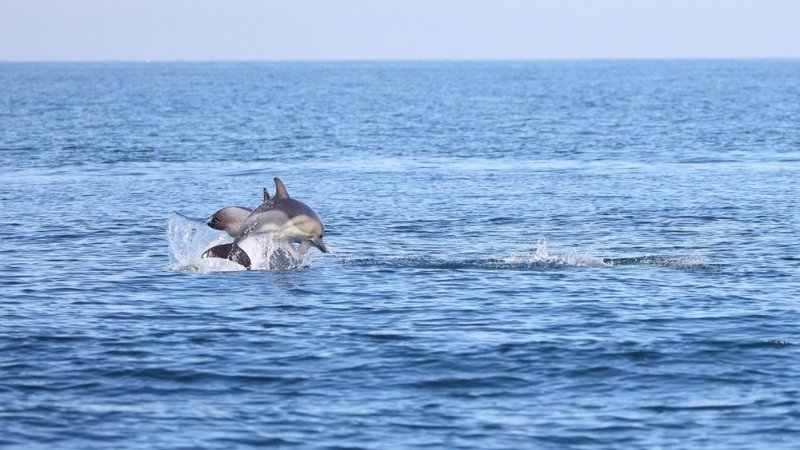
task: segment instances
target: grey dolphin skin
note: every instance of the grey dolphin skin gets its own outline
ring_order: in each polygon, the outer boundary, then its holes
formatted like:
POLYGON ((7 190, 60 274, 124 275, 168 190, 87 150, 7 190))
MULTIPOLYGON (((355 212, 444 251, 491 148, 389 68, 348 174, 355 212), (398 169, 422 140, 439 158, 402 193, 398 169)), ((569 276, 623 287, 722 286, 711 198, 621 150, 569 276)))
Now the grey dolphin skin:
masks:
POLYGON ((226 231, 230 236, 235 237, 241 225, 248 216, 252 213, 252 209, 238 206, 234 206, 221 209, 212 215, 207 222, 207 225, 212 228, 219 230, 226 231))
POLYGON ((283 182, 275 176, 276 193, 272 199, 264 188, 264 202, 254 210, 236 206, 223 208, 212 215, 207 224, 212 228, 225 231, 234 238, 234 242, 213 247, 203 253, 202 258, 215 257, 229 259, 249 269, 251 265, 250 257, 239 247, 239 243, 251 236, 264 233, 273 233, 283 236, 290 242, 299 244, 299 253, 304 254, 313 246, 325 253, 327 248, 322 240, 324 233, 324 226, 320 218, 314 210, 304 203, 289 197, 283 182))

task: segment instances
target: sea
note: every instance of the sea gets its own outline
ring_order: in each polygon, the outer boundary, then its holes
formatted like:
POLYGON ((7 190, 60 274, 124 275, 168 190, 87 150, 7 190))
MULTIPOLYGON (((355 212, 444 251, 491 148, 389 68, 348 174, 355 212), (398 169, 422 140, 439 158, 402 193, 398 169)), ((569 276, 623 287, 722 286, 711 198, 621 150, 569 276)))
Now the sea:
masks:
POLYGON ((663 448, 762 449, 800 447, 800 60, 603 60, 595 61, 505 61, 0 63, 0 447, 26 449, 220 449, 265 447, 311 449, 658 449, 663 448), (210 245, 231 239, 204 223, 213 212, 226 206, 258 207, 264 187, 274 194, 274 177, 322 217, 328 251, 288 258, 273 237, 256 242, 264 258, 250 271, 228 260, 199 257, 210 245))

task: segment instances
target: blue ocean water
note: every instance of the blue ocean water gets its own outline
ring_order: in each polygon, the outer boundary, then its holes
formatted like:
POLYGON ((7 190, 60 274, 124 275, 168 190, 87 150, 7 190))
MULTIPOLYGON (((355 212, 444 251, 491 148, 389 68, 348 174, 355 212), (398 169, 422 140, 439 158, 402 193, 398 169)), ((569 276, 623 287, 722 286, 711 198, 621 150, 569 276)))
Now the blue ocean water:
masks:
POLYGON ((800 444, 800 203, 800 60, 779 61, 687 61, 275 63, 108 63, 0 64, 0 256, 0 445, 22 448, 240 448, 265 446, 324 449, 473 448, 797 448, 800 444), (202 218, 227 205, 256 206, 276 175, 283 179, 291 195, 311 205, 325 221, 328 255, 313 251, 302 267, 246 271, 216 271, 179 261, 174 250, 216 235, 182 216, 202 218))

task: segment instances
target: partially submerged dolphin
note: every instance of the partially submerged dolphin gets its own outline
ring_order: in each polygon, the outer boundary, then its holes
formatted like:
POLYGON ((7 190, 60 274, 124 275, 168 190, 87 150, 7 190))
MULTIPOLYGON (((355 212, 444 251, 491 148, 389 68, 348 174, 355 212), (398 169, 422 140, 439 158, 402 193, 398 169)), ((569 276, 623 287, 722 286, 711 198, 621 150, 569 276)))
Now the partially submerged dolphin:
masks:
POLYGON ((300 201, 290 198, 282 181, 275 176, 276 194, 272 199, 264 188, 264 202, 254 210, 237 206, 223 208, 211 216, 207 223, 212 228, 225 231, 234 238, 234 242, 213 247, 203 253, 202 258, 215 257, 231 260, 249 269, 251 265, 250 256, 238 245, 246 239, 257 234, 272 233, 284 237, 290 242, 299 244, 298 252, 303 255, 313 246, 324 253, 328 250, 323 242, 324 226, 320 218, 314 210, 300 201))

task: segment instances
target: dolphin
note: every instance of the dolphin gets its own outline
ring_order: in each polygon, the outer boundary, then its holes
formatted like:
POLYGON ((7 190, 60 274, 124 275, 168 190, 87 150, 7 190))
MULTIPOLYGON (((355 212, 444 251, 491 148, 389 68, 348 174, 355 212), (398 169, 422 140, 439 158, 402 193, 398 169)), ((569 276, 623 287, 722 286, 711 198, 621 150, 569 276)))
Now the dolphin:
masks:
POLYGON ((313 246, 325 254, 328 250, 323 241, 324 226, 320 218, 314 210, 304 203, 289 197, 283 182, 275 176, 276 193, 271 199, 265 187, 263 203, 254 210, 237 206, 223 208, 212 215, 206 223, 212 228, 225 231, 234 238, 234 242, 213 247, 203 253, 202 258, 213 257, 225 258, 238 263, 249 269, 251 265, 249 255, 238 245, 250 236, 267 233, 273 233, 286 238, 289 242, 299 244, 298 252, 303 255, 313 246))

